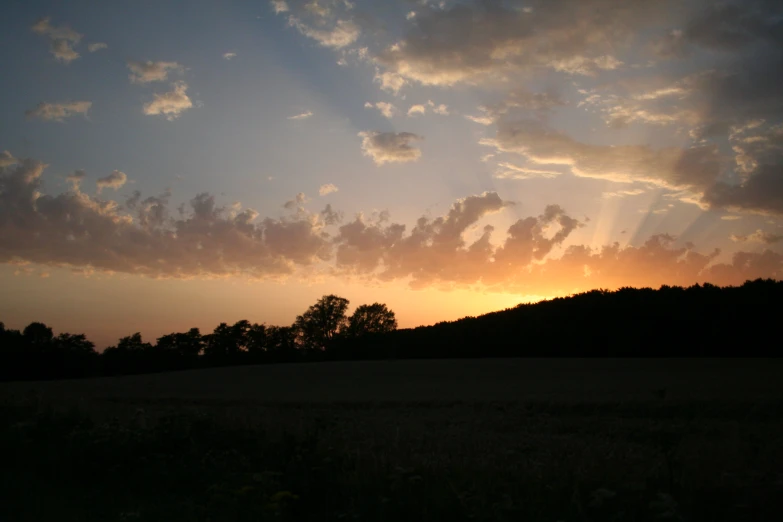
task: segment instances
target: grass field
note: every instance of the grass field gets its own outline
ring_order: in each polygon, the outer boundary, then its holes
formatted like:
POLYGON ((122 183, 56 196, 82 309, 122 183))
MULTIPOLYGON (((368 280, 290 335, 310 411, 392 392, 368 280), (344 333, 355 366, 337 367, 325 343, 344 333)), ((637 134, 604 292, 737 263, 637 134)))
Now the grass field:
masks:
POLYGON ((418 521, 505 520, 562 521, 661 520, 783 520, 783 361, 771 360, 493 360, 364 362, 224 368, 155 375, 40 383, 12 383, 1 386, 0 444, 6 450, 0 470, 0 521, 212 521, 319 520, 418 521))

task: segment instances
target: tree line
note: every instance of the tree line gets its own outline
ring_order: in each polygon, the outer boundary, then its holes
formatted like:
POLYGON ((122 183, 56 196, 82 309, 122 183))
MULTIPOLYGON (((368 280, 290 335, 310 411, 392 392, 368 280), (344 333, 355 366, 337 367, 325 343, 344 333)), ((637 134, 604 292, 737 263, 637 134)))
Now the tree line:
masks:
POLYGON ((230 365, 337 360, 490 357, 729 357, 778 356, 781 341, 778 327, 783 309, 783 282, 760 278, 737 287, 718 287, 707 283, 690 287, 622 288, 615 291, 597 290, 531 304, 522 304, 502 311, 409 329, 397 329, 396 315, 383 304, 362 305, 348 316, 348 300, 331 294, 320 299, 289 326, 271 326, 242 320, 232 325, 221 323, 211 334, 203 334, 196 328, 159 337, 155 344, 144 342, 139 332, 122 339, 99 354, 85 335, 64 333, 54 337, 52 329, 41 323, 31 323, 22 331, 6 329, 0 322, 0 380, 72 378, 168 371, 230 365))
POLYGON ((289 326, 274 326, 241 320, 232 325, 221 323, 210 334, 202 334, 198 328, 161 336, 154 344, 144 341, 138 332, 120 339, 118 343, 99 353, 85 335, 65 333, 55 336, 51 328, 41 322, 33 322, 21 331, 8 329, 0 321, 0 380, 39 380, 150 373, 232 365, 314 361, 323 360, 339 351, 338 343, 393 331, 398 327, 394 312, 382 303, 360 305, 349 317, 347 313, 349 300, 335 295, 328 295, 321 298, 289 326))

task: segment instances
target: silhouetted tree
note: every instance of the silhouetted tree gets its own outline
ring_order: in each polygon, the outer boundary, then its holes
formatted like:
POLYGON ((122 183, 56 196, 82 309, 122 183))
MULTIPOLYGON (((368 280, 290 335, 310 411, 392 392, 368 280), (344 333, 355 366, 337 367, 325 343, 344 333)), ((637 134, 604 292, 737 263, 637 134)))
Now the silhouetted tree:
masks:
POLYGON ((248 362, 255 364, 263 362, 268 358, 268 347, 266 326, 263 324, 252 324, 247 331, 245 335, 246 339, 246 346, 248 362))
POLYGON ((40 322, 33 322, 26 327, 23 332, 24 341, 35 347, 43 347, 50 343, 54 337, 52 329, 40 322))
POLYGON ((251 328, 251 324, 246 320, 241 320, 230 326, 226 323, 222 323, 214 330, 212 334, 205 336, 205 344, 204 353, 209 363, 217 365, 236 364, 241 361, 242 354, 246 351, 248 340, 247 335, 251 328))
POLYGON ((348 331, 351 336, 358 337, 366 334, 375 333, 387 333, 397 329, 397 323, 394 312, 387 308, 386 304, 376 303, 368 305, 362 305, 358 307, 349 319, 348 331))
POLYGON ((121 338, 116 346, 106 348, 102 355, 102 367, 105 373, 109 375, 134 374, 152 371, 156 371, 153 364, 151 364, 153 357, 152 351, 153 347, 150 343, 143 342, 141 334, 138 332, 133 335, 121 338))
POLYGON ((297 333, 295 327, 281 326, 269 326, 265 328, 266 346, 267 359, 271 362, 294 362, 300 359, 301 353, 297 345, 297 333))
POLYGON ((96 376, 100 374, 99 361, 99 355, 96 351, 93 343, 87 339, 84 334, 61 333, 52 340, 51 356, 53 364, 52 378, 79 378, 96 376))
POLYGON ((298 332, 302 347, 309 350, 324 350, 330 346, 346 328, 348 324, 346 313, 349 303, 347 299, 332 295, 327 295, 320 299, 303 314, 297 317, 294 325, 298 332))
POLYGON ((162 336, 158 339, 155 349, 159 363, 168 369, 185 369, 197 367, 198 363, 199 357, 204 347, 204 340, 198 328, 191 328, 187 333, 174 333, 162 336))

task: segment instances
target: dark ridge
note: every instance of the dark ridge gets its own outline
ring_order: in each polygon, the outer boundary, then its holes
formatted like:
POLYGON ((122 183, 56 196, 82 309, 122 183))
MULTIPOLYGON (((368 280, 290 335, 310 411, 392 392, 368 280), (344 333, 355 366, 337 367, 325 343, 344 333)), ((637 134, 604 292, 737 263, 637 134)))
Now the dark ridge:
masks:
POLYGON ((531 304, 521 304, 511 309, 410 329, 396 329, 395 313, 379 303, 359 306, 351 317, 346 314, 348 300, 333 295, 325 296, 288 326, 271 326, 242 320, 232 325, 222 323, 210 334, 202 335, 197 328, 160 337, 155 344, 144 342, 138 333, 120 339, 117 345, 98 353, 84 335, 53 334, 52 329, 34 321, 22 331, 9 330, 0 322, 0 380, 39 380, 150 373, 230 365, 343 360, 520 357, 778 357, 780 341, 777 329, 783 307, 783 282, 759 278, 737 287, 720 287, 706 283, 689 287, 621 288, 615 291, 597 290, 531 304))

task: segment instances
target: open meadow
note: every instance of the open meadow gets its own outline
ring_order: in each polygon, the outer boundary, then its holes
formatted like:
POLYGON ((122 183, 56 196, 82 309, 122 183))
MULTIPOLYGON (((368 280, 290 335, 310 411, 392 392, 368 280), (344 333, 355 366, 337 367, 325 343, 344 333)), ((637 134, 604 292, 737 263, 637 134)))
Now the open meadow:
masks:
POLYGON ((484 359, 322 363, 234 367, 86 380, 3 384, 0 438, 4 453, 0 484, 6 500, 0 506, 0 521, 239 521, 288 520, 449 521, 472 520, 598 521, 621 520, 783 520, 783 361, 754 359, 484 359))

